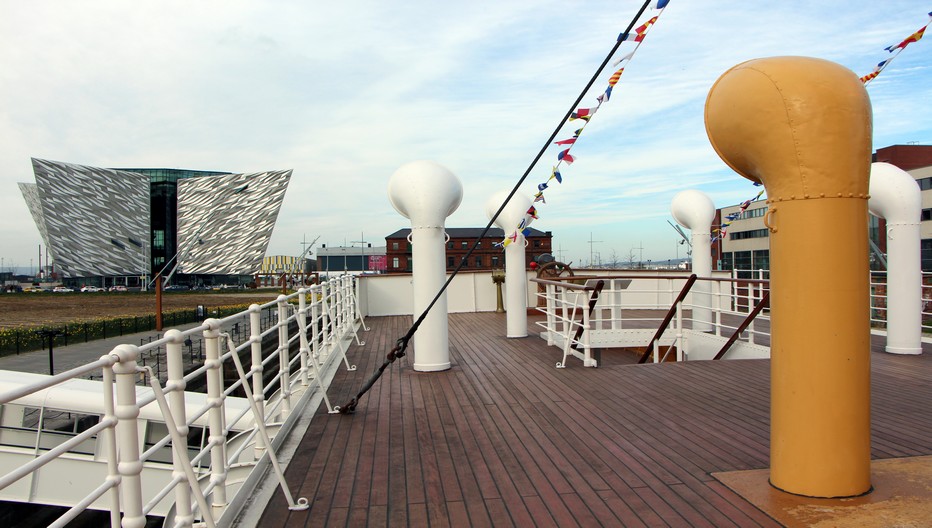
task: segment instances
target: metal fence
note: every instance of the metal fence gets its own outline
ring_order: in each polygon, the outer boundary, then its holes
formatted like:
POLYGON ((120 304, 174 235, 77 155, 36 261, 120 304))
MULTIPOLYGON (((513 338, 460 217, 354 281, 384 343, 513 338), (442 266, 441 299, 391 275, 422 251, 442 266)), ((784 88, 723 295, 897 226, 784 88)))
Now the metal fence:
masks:
MULTIPOLYGON (((356 278, 344 276, 226 317, 208 319, 192 329, 166 331, 162 338, 142 345, 122 344, 103 354, 100 359, 62 373, 32 381, 10 381, 0 393, 4 422, 0 426, 0 436, 8 439, 33 434, 19 465, 7 464, 0 478, 0 500, 28 501, 35 497, 58 493, 69 493, 68 510, 49 526, 65 526, 88 508, 110 511, 110 526, 144 526, 148 515, 165 516, 167 526, 228 526, 251 496, 257 481, 249 476, 266 472, 280 485, 290 509, 307 509, 307 500, 293 498, 280 467, 276 453, 306 407, 322 401, 330 412, 337 412, 326 395, 328 380, 341 364, 354 371, 345 353, 360 327, 365 328, 359 308, 356 278), (62 419, 62 404, 75 406, 80 401, 95 408, 93 419, 71 428, 48 430, 43 420, 62 419), (73 398, 48 399, 46 391, 72 391, 76 380, 94 372, 100 373, 103 381, 91 392, 73 392, 73 398), (203 361, 191 372, 184 371, 185 343, 196 338, 202 339, 203 361), (164 382, 141 358, 162 348, 167 374, 164 382), (185 388, 202 382, 207 392, 198 396, 185 388), (13 423, 15 413, 6 406, 19 406, 23 423, 13 423), (61 472, 69 470, 71 484, 61 487, 61 472), (27 399, 40 411, 26 416, 27 399), (236 324, 244 337, 238 345, 234 337, 236 324), (137 387, 141 377, 147 381, 148 388, 137 387), (274 319, 269 325, 263 324, 265 314, 274 319)), ((0 441, 5 456, 18 456, 23 449, 0 441)))

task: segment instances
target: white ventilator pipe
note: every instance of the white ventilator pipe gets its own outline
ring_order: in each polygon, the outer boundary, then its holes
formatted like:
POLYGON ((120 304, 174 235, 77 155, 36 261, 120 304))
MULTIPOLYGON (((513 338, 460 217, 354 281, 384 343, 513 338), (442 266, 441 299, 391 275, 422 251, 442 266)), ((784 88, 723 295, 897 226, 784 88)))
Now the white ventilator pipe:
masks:
POLYGON ((915 180, 906 172, 891 164, 878 162, 872 164, 869 185, 870 196, 868 206, 871 213, 886 220, 887 264, 887 307, 886 312, 887 334, 886 352, 899 354, 921 354, 921 313, 922 309, 921 242, 920 226, 922 205, 921 192, 915 180))
MULTIPOLYGON (((692 263, 692 272, 699 277, 711 277, 712 268, 711 247, 711 225, 715 215, 715 205, 709 196, 700 191, 691 189, 682 191, 675 195, 671 203, 671 212, 676 222, 691 231, 692 263)), ((706 281, 697 281, 693 287, 693 330, 705 332, 713 330, 710 288, 711 284, 706 281)))
MULTIPOLYGON (((401 166, 391 177, 388 186, 389 199, 394 209, 411 221, 412 231, 409 239, 412 245, 413 304, 415 318, 420 316, 440 290, 446 279, 444 222, 446 218, 456 210, 462 200, 463 190, 462 183, 455 175, 444 167, 432 161, 414 161, 401 166)), ((414 337, 414 371, 440 371, 450 369, 447 297, 445 292, 438 300, 421 324, 414 337)))
MULTIPOLYGON (((525 236, 517 229, 522 220, 527 228, 534 219, 527 213, 533 202, 524 195, 514 194, 494 223, 504 230, 506 237, 515 232, 517 236, 505 248, 505 281, 506 337, 511 338, 527 337, 527 292, 528 282, 526 269, 525 236)), ((510 190, 505 190, 492 195, 486 205, 487 217, 492 217, 509 194, 510 190)))

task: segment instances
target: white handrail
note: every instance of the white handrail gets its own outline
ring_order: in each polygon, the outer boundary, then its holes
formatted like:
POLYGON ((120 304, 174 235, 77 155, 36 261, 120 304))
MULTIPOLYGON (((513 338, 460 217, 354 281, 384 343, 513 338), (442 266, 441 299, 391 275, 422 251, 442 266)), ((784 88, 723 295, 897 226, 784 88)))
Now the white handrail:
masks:
MULTIPOLYGON (((542 336, 547 339, 548 344, 562 347, 564 359, 556 365, 560 368, 566 367, 566 358, 571 355, 579 357, 585 366, 598 366, 591 356, 592 348, 611 347, 644 347, 657 327, 665 312, 671 308, 661 291, 674 298, 688 277, 682 276, 608 276, 574 277, 570 281, 602 279, 605 284, 591 317, 587 315, 588 296, 581 296, 579 286, 560 286, 566 281, 545 281, 545 291, 536 293, 544 301, 538 310, 544 312, 545 320, 535 323, 543 329, 542 336), (657 315, 634 314, 631 310, 655 310, 657 315), (577 343, 573 338, 581 326, 584 330, 577 343), (578 309, 583 311, 582 321, 576 321, 578 309)), ((710 305, 701 307, 712 312, 711 321, 702 321, 714 338, 732 334, 746 314, 763 296, 768 287, 766 281, 747 279, 721 279, 697 278, 717 284, 701 297, 687 295, 685 300, 675 307, 675 315, 663 337, 663 344, 655 343, 654 361, 662 361, 675 345, 678 360, 688 360, 686 331, 697 327, 692 318, 697 308, 696 299, 710 305)), ((751 325, 742 335, 742 341, 754 345, 762 340, 757 337, 766 334, 766 329, 751 325)), ((770 319, 766 313, 758 317, 763 320, 770 319)))
MULTIPOLYGON (((50 447, 39 442, 43 421, 35 429, 37 455, 0 478, 0 491, 96 437, 101 447, 97 460, 109 467, 107 478, 95 486, 52 526, 63 526, 87 507, 100 507, 99 501, 109 492, 110 526, 144 526, 146 514, 165 507, 173 492, 175 526, 192 526, 196 515, 208 526, 216 526, 228 505, 246 502, 225 483, 231 464, 243 464, 239 456, 254 436, 253 465, 267 455, 276 473, 283 478, 266 423, 286 421, 287 410, 296 411, 295 404, 304 405, 313 391, 321 392, 330 412, 336 412, 326 394, 325 367, 329 373, 342 360, 349 369, 354 369, 346 355, 346 341, 359 338, 355 329, 362 324, 357 279, 346 275, 220 319, 208 319, 193 329, 167 331, 161 338, 141 346, 122 345, 92 363, 0 393, 0 404, 17 404, 16 400, 95 372, 103 373, 103 420, 78 434, 63 433, 67 438, 50 447), (166 485, 144 495, 141 476, 148 466, 162 464, 149 458, 172 442, 172 475, 166 485), (146 438, 148 449, 142 454, 140 408, 155 401, 169 433, 162 438, 146 438), (182 364, 184 340, 203 332, 206 354, 206 362, 185 375, 182 364), (185 406, 184 389, 200 377, 207 379, 207 404, 202 410, 185 406), (168 374, 163 386, 150 367, 137 367, 136 361, 142 353, 153 354, 164 349, 168 374), (209 439, 192 458, 186 441, 191 426, 207 415, 209 439), (238 456, 229 459, 226 452, 227 438, 246 413, 254 416, 253 430, 236 436, 245 443, 234 451, 238 456), (279 384, 271 405, 266 405, 263 375, 265 362, 278 360, 279 384), (226 400, 234 389, 245 391, 250 408, 227 415, 226 400), (238 346, 222 326, 246 322, 250 325, 248 341, 238 346), (239 376, 229 387, 223 380, 222 366, 231 360, 239 376), (263 332, 262 310, 277 309, 278 321, 263 332), (262 339, 272 339, 277 329, 278 337, 276 350, 263 358, 262 339), (239 354, 249 349, 253 360, 248 374, 243 368, 239 354), (140 375, 147 375, 151 391, 136 392, 140 375), (209 470, 210 482, 202 491, 196 479, 209 470), (228 351, 221 354, 219 339, 225 335, 228 351), (299 332, 289 337, 288 325, 295 323, 299 332), (291 357, 290 346, 298 348, 298 355, 291 357), (192 508, 192 499, 196 499, 198 514, 192 508), (194 467, 204 463, 204 471, 194 467)), ((293 509, 307 508, 307 500, 288 501, 293 509)), ((46 407, 39 407, 40 418, 46 407)), ((281 423, 275 425, 281 435, 281 423)))

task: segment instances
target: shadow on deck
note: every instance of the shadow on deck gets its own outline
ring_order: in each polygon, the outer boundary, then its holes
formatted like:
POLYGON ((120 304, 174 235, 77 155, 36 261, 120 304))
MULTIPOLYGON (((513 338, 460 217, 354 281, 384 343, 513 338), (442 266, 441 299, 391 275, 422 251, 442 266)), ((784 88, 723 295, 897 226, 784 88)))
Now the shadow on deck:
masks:
MULTIPOLYGON (((310 500, 310 510, 290 513, 281 491, 277 491, 262 517, 259 526, 646 526, 780 526, 778 522, 720 482, 711 473, 768 468, 769 451, 769 360, 752 360, 631 365, 624 352, 605 351, 601 368, 585 368, 572 359, 565 370, 553 368, 563 354, 538 338, 535 325, 527 339, 506 339, 504 314, 483 313, 450 315, 451 370, 440 373, 414 373, 410 356, 395 363, 360 403, 355 415, 329 415, 319 409, 286 473, 293 494, 310 500)), ((882 353, 882 341, 874 337, 872 360, 872 457, 882 459, 932 454, 932 355, 898 356, 882 353)), ((328 393, 335 405, 351 398, 411 322, 408 316, 370 318, 364 346, 351 348, 347 355, 359 367, 355 372, 339 371, 328 393)))

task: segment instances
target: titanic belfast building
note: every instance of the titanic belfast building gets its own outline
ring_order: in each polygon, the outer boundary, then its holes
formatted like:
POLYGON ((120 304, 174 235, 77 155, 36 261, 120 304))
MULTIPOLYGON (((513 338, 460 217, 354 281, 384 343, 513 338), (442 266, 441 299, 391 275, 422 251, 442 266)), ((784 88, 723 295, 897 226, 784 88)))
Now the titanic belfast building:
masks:
POLYGON ((66 284, 107 286, 117 284, 140 286, 157 273, 171 277, 174 284, 200 285, 243 283, 260 268, 292 171, 284 170, 253 173, 238 173, 168 169, 120 169, 100 168, 32 158, 35 183, 19 183, 19 187, 52 259, 53 272, 66 284))

